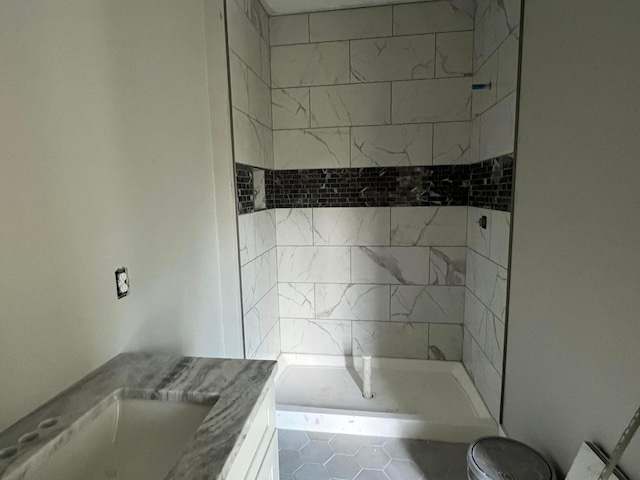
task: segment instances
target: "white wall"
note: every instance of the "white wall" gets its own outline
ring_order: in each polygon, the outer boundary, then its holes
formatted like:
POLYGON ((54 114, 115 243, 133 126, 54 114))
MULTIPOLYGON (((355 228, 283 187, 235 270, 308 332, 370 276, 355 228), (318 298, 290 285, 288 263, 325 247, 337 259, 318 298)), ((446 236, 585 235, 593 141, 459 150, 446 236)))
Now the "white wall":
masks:
MULTIPOLYGON (((507 352, 504 422, 509 433, 538 447, 566 472, 582 440, 595 440, 610 452, 640 401, 640 256, 638 248, 640 236, 640 190, 637 183, 640 178, 640 91, 638 87, 640 68, 636 50, 640 42, 640 4, 635 0, 622 0, 613 4, 596 0, 526 1, 524 16, 521 93, 507 352)), ((640 438, 634 438, 621 464, 632 478, 640 478, 640 438)))
MULTIPOLYGON (((0 430, 120 351, 146 349, 209 356, 239 354, 239 344, 224 343, 214 206, 213 169, 202 0, 169 1, 165 0, 61 0, 54 2, 23 0, 0 3, 0 269, 1 334, 0 341, 0 430), (114 270, 127 265, 131 280, 131 296, 116 300, 114 270)), ((227 334, 234 338, 234 319, 227 315, 227 334)), ((224 159, 216 152, 215 161, 224 159)))

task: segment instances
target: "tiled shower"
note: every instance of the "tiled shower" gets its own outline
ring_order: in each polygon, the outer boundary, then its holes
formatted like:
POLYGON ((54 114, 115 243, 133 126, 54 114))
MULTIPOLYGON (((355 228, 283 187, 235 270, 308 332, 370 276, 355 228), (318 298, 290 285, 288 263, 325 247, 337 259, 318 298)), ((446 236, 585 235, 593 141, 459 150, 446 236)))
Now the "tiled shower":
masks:
POLYGON ((499 419, 508 268, 520 6, 518 0, 445 0, 269 17, 258 0, 227 0, 227 12, 234 146, 237 182, 245 344, 246 357, 276 359, 282 352, 349 356, 367 354, 382 357, 462 361, 495 419, 499 419), (490 88, 472 89, 472 84, 491 84, 490 88))

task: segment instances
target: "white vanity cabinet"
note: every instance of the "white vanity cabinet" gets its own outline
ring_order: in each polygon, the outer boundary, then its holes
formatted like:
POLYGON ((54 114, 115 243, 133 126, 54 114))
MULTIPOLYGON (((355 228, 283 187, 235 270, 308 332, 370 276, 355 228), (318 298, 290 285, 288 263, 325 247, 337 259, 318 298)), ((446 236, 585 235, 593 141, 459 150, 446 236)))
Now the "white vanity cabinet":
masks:
POLYGON ((255 417, 252 422, 251 427, 225 480, 279 480, 278 447, 276 424, 275 387, 273 383, 268 389, 255 417))

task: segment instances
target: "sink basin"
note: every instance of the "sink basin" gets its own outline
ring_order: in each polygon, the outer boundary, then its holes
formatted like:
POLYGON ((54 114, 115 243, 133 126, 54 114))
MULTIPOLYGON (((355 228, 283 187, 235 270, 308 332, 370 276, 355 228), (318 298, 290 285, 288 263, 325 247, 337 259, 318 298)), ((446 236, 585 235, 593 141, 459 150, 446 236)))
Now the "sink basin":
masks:
POLYGON ((129 398, 114 394, 96 407, 61 435, 62 441, 55 440, 52 446, 38 453, 32 467, 27 470, 24 480, 161 480, 178 461, 183 450, 205 418, 217 399, 201 404, 129 398))

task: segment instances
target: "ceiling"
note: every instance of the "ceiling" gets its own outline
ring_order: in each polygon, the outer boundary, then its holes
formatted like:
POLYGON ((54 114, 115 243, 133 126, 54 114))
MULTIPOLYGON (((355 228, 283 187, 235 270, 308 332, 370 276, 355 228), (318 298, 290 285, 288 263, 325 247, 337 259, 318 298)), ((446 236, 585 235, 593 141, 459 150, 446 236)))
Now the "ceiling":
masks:
POLYGON ((271 15, 278 15, 298 13, 303 13, 319 11, 381 5, 393 3, 405 3, 418 1, 422 0, 262 0, 263 5, 271 15))

